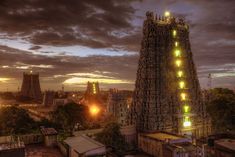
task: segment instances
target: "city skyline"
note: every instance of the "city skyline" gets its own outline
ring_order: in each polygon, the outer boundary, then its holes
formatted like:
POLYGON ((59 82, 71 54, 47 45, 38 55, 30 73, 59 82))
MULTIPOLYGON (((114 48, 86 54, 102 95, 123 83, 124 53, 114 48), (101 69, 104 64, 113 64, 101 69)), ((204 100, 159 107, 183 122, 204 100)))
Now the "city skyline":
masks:
POLYGON ((235 23, 232 15, 235 11, 233 2, 229 0, 223 1, 216 0, 212 3, 206 2, 201 0, 197 1, 188 1, 184 0, 180 2, 174 0, 162 1, 152 1, 154 0, 120 2, 116 0, 96 3, 95 1, 63 1, 56 3, 52 1, 28 2, 21 3, 12 1, 0 1, 0 91, 16 91, 21 85, 23 72, 30 71, 39 72, 42 90, 51 89, 59 90, 64 83, 66 90, 84 90, 86 86, 87 81, 99 81, 102 89, 115 88, 133 90, 135 82, 138 57, 142 34, 141 30, 146 10, 150 10, 156 13, 163 15, 165 10, 170 11, 174 16, 183 17, 190 25, 190 39, 201 87, 206 89, 208 80, 208 74, 211 73, 213 78, 212 83, 212 87, 225 87, 234 88, 235 78, 235 66, 234 62, 235 56, 233 52, 235 46, 234 29, 235 23))

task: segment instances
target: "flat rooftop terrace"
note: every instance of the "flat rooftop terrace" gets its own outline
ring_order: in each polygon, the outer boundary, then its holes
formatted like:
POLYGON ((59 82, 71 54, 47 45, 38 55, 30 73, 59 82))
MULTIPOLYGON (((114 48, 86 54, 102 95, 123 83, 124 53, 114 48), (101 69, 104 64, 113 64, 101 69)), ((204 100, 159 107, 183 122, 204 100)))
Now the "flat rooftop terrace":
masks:
POLYGON ((144 136, 159 140, 164 141, 167 139, 170 140, 174 140, 183 139, 184 137, 179 136, 171 134, 160 132, 158 133, 154 133, 144 134, 144 136))
POLYGON ((220 146, 235 152, 235 139, 222 139, 215 141, 216 144, 220 146))

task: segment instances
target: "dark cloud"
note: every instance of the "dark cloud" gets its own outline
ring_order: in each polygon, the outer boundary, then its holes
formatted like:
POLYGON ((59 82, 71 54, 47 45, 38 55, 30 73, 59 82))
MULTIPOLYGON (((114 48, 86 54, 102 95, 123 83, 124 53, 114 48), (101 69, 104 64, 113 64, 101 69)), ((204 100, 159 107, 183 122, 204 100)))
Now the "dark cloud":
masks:
MULTIPOLYGON (((15 37, 29 41, 31 45, 65 46, 78 45, 93 48, 107 48, 116 51, 125 50, 139 52, 142 33, 142 23, 145 17, 145 11, 152 10, 164 10, 165 8, 171 10, 175 16, 184 18, 190 24, 190 36, 191 44, 200 79, 205 82, 206 76, 210 73, 214 73, 220 76, 225 73, 230 74, 232 70, 221 69, 224 65, 231 64, 233 70, 235 57, 234 53, 235 45, 235 21, 234 17, 235 9, 235 0, 213 0, 209 1, 201 0, 184 0, 180 1, 174 0, 147 0, 143 1, 133 0, 32 0, 0 0, 0 33, 7 33, 0 36, 13 39, 15 37)), ((111 75, 122 79, 135 80, 138 56, 121 56, 117 57, 103 56, 78 57, 66 56, 66 49, 58 56, 54 56, 52 52, 40 48, 36 46, 32 46, 29 50, 36 50, 44 55, 34 55, 29 52, 25 52, 5 47, 1 47, 4 51, 0 51, 0 63, 2 66, 7 65, 11 67, 17 64, 18 66, 35 65, 33 68, 41 73, 43 77, 51 78, 55 75, 62 75, 67 73, 101 71, 106 71, 113 72, 111 75), (54 68, 42 68, 44 65, 52 65, 54 68)), ((17 69, 17 72, 10 68, 0 68, 1 74, 19 79, 23 69, 17 69)), ((228 80, 226 77, 218 77, 217 82, 219 85, 232 84, 231 75, 228 80)), ((56 78, 55 82, 51 81, 52 84, 61 83, 66 78, 56 78)))
POLYGON ((133 17, 135 10, 130 4, 133 0, 126 0, 122 1, 116 0, 78 0, 37 0, 33 1, 29 0, 5 0, 0 2, 0 30, 6 32, 11 35, 20 35, 34 44, 49 45, 56 45, 60 46, 69 45, 81 45, 96 48, 106 48, 108 44, 110 46, 115 45, 119 38, 110 34, 115 31, 125 31, 132 30, 132 25, 130 21, 133 17))
MULTIPOLYGON (((58 89, 63 82, 67 79, 73 75, 69 76, 65 74, 80 73, 96 73, 97 71, 101 73, 104 72, 106 76, 113 77, 117 79, 134 81, 135 80, 138 56, 137 55, 129 56, 92 56, 86 57, 64 56, 54 56, 54 57, 43 55, 36 55, 30 52, 14 49, 4 46, 0 46, 0 68, 0 73, 5 75, 0 75, 0 79, 3 76, 7 78, 14 78, 13 82, 6 84, 10 90, 15 90, 20 85, 22 77, 23 72, 31 70, 39 72, 41 77, 41 81, 43 89, 53 88, 58 89), (24 69, 25 65, 29 67, 28 69, 24 69), (54 77, 59 76, 61 77, 54 77)), ((133 84, 127 84, 126 87, 120 84, 120 87, 123 86, 123 88, 133 88, 133 84)), ((108 88, 106 84, 102 85, 102 87, 108 88)))
POLYGON ((41 49, 41 46, 35 45, 37 46, 33 46, 28 49, 30 50, 37 50, 41 49))

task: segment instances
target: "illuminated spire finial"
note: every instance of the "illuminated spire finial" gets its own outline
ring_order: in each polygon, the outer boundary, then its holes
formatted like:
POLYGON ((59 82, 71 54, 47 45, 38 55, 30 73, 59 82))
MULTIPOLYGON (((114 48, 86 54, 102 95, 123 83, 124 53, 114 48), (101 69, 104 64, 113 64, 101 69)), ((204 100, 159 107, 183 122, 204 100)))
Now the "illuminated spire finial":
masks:
POLYGON ((165 17, 169 17, 170 16, 170 12, 169 11, 165 11, 164 15, 165 17))

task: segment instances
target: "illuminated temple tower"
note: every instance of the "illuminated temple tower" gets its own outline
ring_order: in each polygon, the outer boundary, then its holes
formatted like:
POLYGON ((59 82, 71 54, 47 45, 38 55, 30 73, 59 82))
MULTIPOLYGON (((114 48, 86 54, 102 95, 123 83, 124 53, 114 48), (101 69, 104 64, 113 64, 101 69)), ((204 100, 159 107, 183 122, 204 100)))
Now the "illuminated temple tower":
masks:
POLYGON ((36 100, 40 100, 42 96, 41 93, 41 91, 39 79, 39 73, 33 73, 32 71, 28 73, 24 72, 23 75, 23 80, 21 90, 21 96, 31 98, 36 100))
POLYGON ((100 92, 99 83, 97 82, 89 82, 88 80, 87 87, 85 94, 85 96, 84 97, 87 104, 98 103, 98 104, 101 103, 100 96, 100 92))
POLYGON ((191 52, 189 37, 189 26, 181 19, 177 20, 168 13, 163 17, 155 17, 151 11, 146 13, 147 18, 144 22, 143 35, 143 39, 141 45, 140 56, 138 66, 137 76, 130 117, 130 123, 136 125, 138 131, 143 132, 149 132, 158 130, 167 131, 175 133, 191 135, 195 137, 199 137, 207 134, 207 131, 205 119, 206 118, 205 107, 202 102, 200 87, 193 59, 192 50, 191 52))

